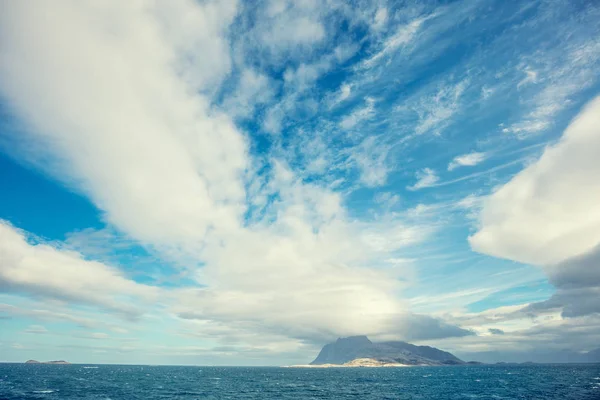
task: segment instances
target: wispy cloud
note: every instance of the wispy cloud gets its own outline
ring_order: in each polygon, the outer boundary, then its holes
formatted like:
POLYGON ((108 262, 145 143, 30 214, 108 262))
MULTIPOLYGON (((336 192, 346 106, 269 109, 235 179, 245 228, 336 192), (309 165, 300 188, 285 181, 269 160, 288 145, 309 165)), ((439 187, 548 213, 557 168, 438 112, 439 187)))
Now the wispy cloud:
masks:
POLYGON ((44 326, 38 325, 32 325, 30 326, 24 330, 25 333, 38 334, 46 334, 49 332, 48 331, 44 326))
POLYGON ((474 166, 479 164, 486 159, 486 154, 481 152, 474 152, 462 155, 461 155, 454 158, 448 165, 447 170, 450 171, 463 166, 474 166))
POLYGON ((429 177, 425 170, 431 170, 430 168, 426 168, 417 173, 417 177, 427 178, 426 187, 440 187, 454 184, 493 174, 493 173, 519 165, 524 165, 531 161, 531 157, 528 156, 507 162, 503 164, 497 165, 486 170, 464 175, 458 178, 447 180, 440 180, 433 170, 433 177, 429 177))
POLYGON ((435 172, 435 171, 430 168, 424 168, 416 173, 417 182, 411 186, 409 186, 406 188, 413 191, 433 186, 435 184, 439 181, 439 178, 435 172))
MULTIPOLYGON (((398 28, 397 31, 384 42, 381 49, 363 62, 362 67, 365 68, 370 68, 388 55, 393 53, 401 47, 409 44, 415 37, 424 22, 433 17, 434 16, 428 16, 424 17, 420 17, 415 19, 409 23, 398 28)), ((380 21, 383 21, 383 14, 380 14, 380 21)))
POLYGON ((366 106, 353 111, 352 113, 342 118, 340 122, 340 127, 343 129, 350 129, 355 127, 360 122, 373 116, 375 107, 375 99, 368 97, 365 100, 366 106))
POLYGON ((424 98, 415 110, 418 115, 419 121, 415 129, 415 133, 420 134, 429 132, 433 133, 437 133, 451 122, 451 118, 459 109, 459 101, 461 97, 468 85, 468 81, 464 80, 453 86, 445 86, 439 89, 433 96, 424 98))
MULTIPOLYGON (((598 78, 595 71, 600 61, 600 42, 595 38, 590 38, 586 35, 575 43, 566 45, 558 45, 549 49, 539 51, 525 59, 537 66, 535 71, 528 66, 524 68, 525 77, 517 83, 517 88, 527 93, 521 102, 530 111, 524 115, 522 120, 514 123, 502 130, 507 133, 513 133, 520 137, 524 137, 544 131, 552 126, 554 117, 571 105, 576 94, 594 85, 598 78)), ((591 15, 600 15, 597 11, 592 11, 591 15)))

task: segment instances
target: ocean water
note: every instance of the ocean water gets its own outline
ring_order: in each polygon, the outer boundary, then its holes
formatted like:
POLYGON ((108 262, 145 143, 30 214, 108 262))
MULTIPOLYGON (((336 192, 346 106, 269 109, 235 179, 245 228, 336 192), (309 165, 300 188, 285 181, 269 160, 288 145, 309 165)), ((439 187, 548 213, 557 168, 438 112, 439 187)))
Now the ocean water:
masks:
POLYGON ((436 399, 545 399, 600 399, 600 365, 456 366, 438 367, 313 369, 288 368, 204 367, 92 365, 46 365, 0 364, 0 399, 212 399, 436 399))

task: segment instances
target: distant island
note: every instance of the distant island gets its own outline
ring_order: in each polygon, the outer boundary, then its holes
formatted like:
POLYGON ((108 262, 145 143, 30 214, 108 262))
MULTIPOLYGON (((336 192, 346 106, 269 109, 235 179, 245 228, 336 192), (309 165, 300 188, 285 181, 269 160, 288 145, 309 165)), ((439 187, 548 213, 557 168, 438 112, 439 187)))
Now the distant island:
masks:
POLYGON ((29 364, 54 364, 65 365, 69 365, 72 364, 68 362, 63 360, 49 361, 42 362, 35 360, 29 360, 24 363, 29 364))
POLYGON ((399 367, 425 365, 458 365, 469 364, 450 353, 430 346, 418 346, 402 341, 392 341, 377 343, 373 343, 365 336, 355 336, 344 338, 338 338, 336 342, 325 345, 314 361, 307 365, 297 365, 293 367, 323 368, 330 367, 399 367))
POLYGON ((401 341, 390 341, 375 343, 363 335, 341 338, 324 346, 316 358, 310 364, 290 366, 306 368, 380 367, 430 366, 453 365, 478 365, 491 363, 497 365, 521 365, 557 363, 600 363, 600 349, 584 352, 577 352, 569 350, 528 354, 529 360, 519 360, 518 354, 488 353, 471 353, 469 358, 481 360, 465 362, 451 353, 429 346, 419 346, 401 341), (501 362, 502 358, 506 359, 510 362, 501 362))

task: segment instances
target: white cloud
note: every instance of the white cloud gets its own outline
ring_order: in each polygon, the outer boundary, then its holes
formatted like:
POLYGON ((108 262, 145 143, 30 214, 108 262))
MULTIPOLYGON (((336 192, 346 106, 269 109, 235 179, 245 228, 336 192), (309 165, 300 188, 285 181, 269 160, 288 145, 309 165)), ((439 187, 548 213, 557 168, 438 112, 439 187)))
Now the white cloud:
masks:
POLYGON ((337 102, 341 102, 345 100, 350 96, 351 92, 351 85, 347 84, 343 84, 340 89, 340 91, 339 95, 337 99, 337 102))
POLYGON ((488 99, 495 93, 496 89, 492 87, 484 86, 483 86, 481 90, 481 96, 483 100, 487 100, 488 99))
POLYGON ((84 260, 79 253, 58 250, 50 245, 29 243, 23 233, 4 222, 0 222, 0 286, 7 287, 12 290, 49 298, 66 300, 82 304, 89 304, 130 316, 137 316, 143 312, 138 306, 144 303, 157 300, 158 291, 154 288, 139 284, 124 277, 120 271, 97 262, 84 260))
POLYGON ((592 86, 598 79, 596 74, 597 64, 600 59, 600 41, 596 38, 591 38, 586 34, 585 41, 573 44, 560 44, 546 54, 536 54, 531 61, 539 64, 538 71, 532 71, 529 66, 523 71, 528 75, 517 84, 517 88, 527 93, 523 98, 522 105, 528 111, 521 121, 512 124, 502 131, 512 133, 522 138, 544 131, 552 126, 554 117, 573 103, 573 97, 578 93, 592 86), (528 88, 530 83, 534 83, 541 88, 528 88))
POLYGON ((326 29, 323 23, 322 18, 327 9, 320 2, 310 1, 270 0, 257 8, 256 23, 249 32, 244 32, 244 37, 238 39, 243 43, 245 53, 260 52, 262 56, 261 62, 268 60, 275 63, 282 63, 291 58, 295 59, 302 54, 313 51, 318 45, 326 39, 326 29))
POLYGON ((72 324, 80 328, 89 329, 108 329, 117 333, 127 333, 128 331, 122 327, 124 322, 135 322, 133 321, 125 320, 118 315, 114 316, 118 318, 114 323, 106 320, 113 316, 105 314, 84 315, 86 311, 80 310, 75 310, 63 301, 49 301, 47 296, 39 301, 28 300, 24 305, 18 306, 4 303, 0 303, 0 315, 2 313, 41 321, 56 322, 72 324))
POLYGON ((269 133, 276 134, 280 132, 282 127, 284 117, 285 117, 283 108, 281 102, 269 108, 264 119, 262 123, 262 127, 265 131, 269 133))
POLYGON ((329 69, 332 63, 331 57, 324 57, 324 58, 314 63, 310 64, 301 63, 298 67, 294 69, 288 68, 284 74, 284 82, 287 87, 293 89, 294 92, 301 92, 311 87, 321 74, 329 69))
POLYGON ((285 19, 280 19, 270 32, 263 36, 263 40, 268 43, 272 41, 273 45, 289 45, 293 43, 308 44, 322 40, 325 34, 324 28, 320 22, 304 17, 291 20, 285 19))
POLYGON ((415 134, 422 134, 431 132, 437 134, 451 123, 451 118, 459 109, 461 104, 460 100, 468 85, 468 80, 464 80, 455 85, 441 86, 434 95, 425 97, 420 102, 414 109, 418 116, 419 121, 415 129, 415 134))
MULTIPOLYGON (((197 74, 195 63, 187 65, 180 60, 202 60, 190 54, 188 48, 181 49, 181 42, 188 32, 174 32, 180 25, 171 25, 168 34, 162 34, 162 16, 140 3, 99 3, 94 5, 66 1, 47 5, 52 11, 45 11, 41 5, 34 13, 25 3, 14 4, 3 10, 0 39, 4 57, 0 60, 1 90, 14 111, 27 123, 32 140, 45 144, 43 150, 53 156, 58 167, 50 172, 81 189, 103 210, 108 221, 144 243, 169 248, 195 255, 207 231, 215 224, 224 229, 232 225, 243 212, 244 193, 242 175, 247 163, 245 139, 226 117, 208 109, 207 99, 194 91, 204 80, 197 77, 191 80, 186 73, 197 74)), ((211 3, 182 2, 177 9, 192 16, 202 15, 208 19, 218 5, 211 3)), ((221 40, 217 32, 208 29, 194 32, 203 41, 221 40)), ((229 55, 216 52, 211 58, 226 60, 229 55)), ((206 74, 208 84, 215 76, 212 67, 206 74)), ((227 62, 213 67, 222 72, 227 71, 227 62)), ((220 7, 230 10, 228 4, 219 2, 220 7)), ((203 47, 193 50, 203 55, 203 47)))
POLYGON ((364 120, 371 118, 373 115, 375 110, 374 106, 375 100, 372 98, 368 97, 365 98, 366 106, 355 110, 350 114, 343 117, 339 124, 342 129, 348 130, 353 128, 359 123, 364 120))
POLYGON ((439 178, 433 169, 429 168, 424 168, 416 173, 417 182, 413 185, 406 188, 413 191, 418 190, 424 188, 429 187, 435 184, 439 181, 439 178))
POLYGON ((229 115, 240 117, 250 117, 255 107, 266 103, 275 95, 270 80, 266 76, 246 67, 242 72, 237 83, 237 87, 232 95, 225 100, 223 106, 229 115))
POLYGON ((472 153, 461 155, 454 158, 449 164, 447 168, 449 172, 461 166, 474 166, 482 162, 486 159, 486 154, 481 152, 472 152, 472 153))
POLYGON ((31 325, 23 331, 26 333, 37 334, 46 334, 49 332, 48 331, 44 326, 38 325, 31 325))
POLYGON ((399 203, 401 199, 400 200, 400 196, 396 194, 392 194, 391 192, 378 192, 374 197, 374 202, 383 206, 387 208, 389 208, 393 207, 399 203))
POLYGON ((465 211, 465 216, 469 219, 473 221, 478 221, 479 215, 485 196, 478 196, 474 194, 471 194, 461 199, 454 204, 454 207, 465 211))
POLYGON ((543 120, 526 120, 521 122, 513 124, 509 127, 503 129, 502 131, 505 133, 513 133, 521 137, 525 137, 529 134, 540 132, 546 129, 551 125, 549 121, 543 120))
POLYGON ((382 7, 377 10, 374 17, 373 22, 370 27, 375 30, 380 30, 384 27, 388 20, 388 12, 386 8, 382 7))
POLYGON ((309 97, 304 97, 314 85, 317 79, 334 65, 335 60, 337 56, 334 52, 321 57, 319 60, 312 63, 301 63, 296 67, 289 67, 284 71, 283 93, 279 102, 270 105, 262 122, 262 127, 266 132, 274 134, 280 133, 286 119, 298 112, 298 110, 315 112, 319 104, 309 97))
MULTIPOLYGON (((390 271, 377 269, 377 262, 407 244, 425 239, 429 230, 394 219, 358 224, 345 214, 340 195, 318 185, 304 183, 283 162, 268 157, 269 175, 256 178, 245 137, 227 116, 212 108, 210 93, 230 68, 228 49, 221 45, 204 47, 203 42, 221 41, 235 11, 230 4, 219 2, 180 2, 175 17, 140 3, 104 2, 91 4, 67 0, 34 8, 15 2, 0 15, 0 44, 4 52, 0 62, 0 89, 16 115, 29 127, 26 143, 43 143, 43 149, 24 154, 40 166, 41 160, 52 159, 48 172, 86 194, 103 213, 107 223, 161 254, 165 259, 178 261, 203 286, 186 289, 160 290, 160 300, 171 313, 211 323, 271 332, 290 337, 318 337, 366 333, 390 333, 410 330, 410 315, 397 295, 402 285, 390 271), (248 223, 245 212, 257 204, 262 204, 260 216, 248 223), (203 37, 188 47, 184 39, 192 33, 203 37), (363 234, 376 228, 387 237, 363 234), (178 26, 176 17, 189 18, 195 18, 178 26), (202 64, 207 53, 213 52, 211 61, 202 64), (202 30, 204 17, 211 29, 202 30)), ((23 233, 3 224, 0 250, 10 262, 1 264, 2 282, 25 293, 92 305, 138 316, 146 299, 152 299, 159 291, 126 278, 116 269, 46 244, 30 244, 23 233)), ((387 149, 375 154, 373 138, 363 142, 365 154, 355 160, 363 172, 363 180, 374 185, 385 182, 387 171, 384 164, 387 149)), ((308 86, 330 65, 329 61, 291 69, 285 84, 296 89, 308 86)), ((281 37, 294 42, 312 43, 321 36, 308 19, 302 19, 281 37), (313 27, 300 33, 299 27, 313 27)), ((258 73, 247 72, 248 93, 265 85, 258 73)), ((281 103, 272 108, 274 126, 279 124, 290 106, 281 103)), ((273 4, 273 18, 283 18, 274 28, 283 29, 285 9, 273 4)), ((234 101, 244 105, 244 96, 234 101)))
POLYGON ((378 137, 371 136, 366 138, 357 146, 353 149, 352 160, 358 168, 360 173, 360 182, 369 187, 381 186, 386 182, 389 169, 386 160, 389 150, 389 146, 378 143, 378 137))
MULTIPOLYGON (((229 53, 229 43, 225 34, 226 29, 237 13, 236 0, 208 1, 199 6, 192 0, 179 0, 168 2, 159 1, 143 5, 141 10, 135 5, 126 11, 134 11, 133 18, 139 17, 138 11, 146 11, 156 18, 156 27, 145 26, 146 29, 158 29, 160 34, 178 56, 173 60, 176 71, 190 86, 202 91, 215 90, 226 75, 230 72, 231 64, 229 53), (210 57, 205 56, 210 53, 210 57)), ((116 16, 110 15, 113 6, 108 2, 97 11, 108 17, 105 21, 116 16)))
POLYGON ((398 49, 411 43, 420 29, 424 22, 433 17, 432 15, 415 19, 409 23, 401 26, 397 29, 396 33, 387 38, 383 44, 381 49, 369 58, 364 61, 362 65, 365 68, 370 68, 379 63, 382 58, 394 53, 398 49))
POLYGON ((90 338, 95 339, 105 339, 109 338, 109 335, 105 333, 99 332, 94 332, 89 335, 90 338))
POLYGON ((565 131, 559 143, 546 149, 539 160, 526 168, 485 200, 480 219, 481 229, 468 239, 475 250, 496 256, 539 265, 552 264, 589 251, 600 242, 600 185, 598 179, 600 168, 597 156, 600 152, 600 97, 585 107, 565 131))
POLYGON ((189 292, 188 296, 179 301, 176 309, 179 314, 201 320, 247 321, 274 330, 282 330, 309 337, 315 337, 356 334, 368 326, 371 333, 388 330, 393 319, 404 312, 403 304, 392 294, 401 287, 388 272, 361 267, 382 251, 392 251, 415 236, 407 229, 396 222, 395 239, 388 242, 374 241, 360 235, 367 227, 346 223, 339 196, 314 186, 300 185, 282 164, 277 172, 280 200, 273 211, 278 217, 274 223, 263 229, 241 230, 222 246, 211 246, 206 259, 207 266, 201 271, 201 280, 210 286, 207 290, 189 292))
POLYGON ((517 86, 518 90, 521 86, 526 85, 530 83, 536 83, 537 81, 537 72, 532 70, 528 68, 525 68, 523 72, 524 72, 526 76, 517 84, 517 86))

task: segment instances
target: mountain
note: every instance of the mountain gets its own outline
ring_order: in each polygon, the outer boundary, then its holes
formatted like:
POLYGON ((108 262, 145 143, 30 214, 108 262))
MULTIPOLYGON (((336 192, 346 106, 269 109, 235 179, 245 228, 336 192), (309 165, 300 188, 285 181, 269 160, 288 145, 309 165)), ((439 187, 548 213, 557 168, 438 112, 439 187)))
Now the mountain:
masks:
POLYGON ((452 354, 429 346, 418 346, 408 343, 400 341, 393 341, 377 343, 373 343, 365 336, 352 336, 354 337, 341 338, 337 339, 336 342, 325 345, 311 365, 333 364, 338 365, 346 364, 358 359, 367 359, 374 360, 381 363, 415 365, 447 365, 464 364, 464 362, 452 354))

